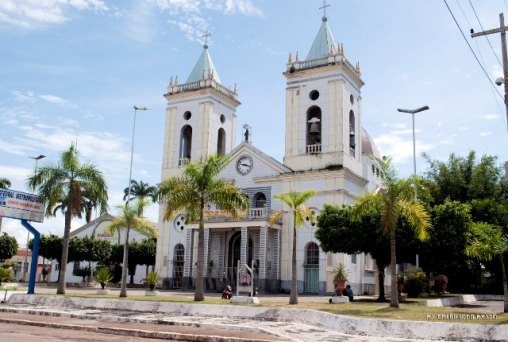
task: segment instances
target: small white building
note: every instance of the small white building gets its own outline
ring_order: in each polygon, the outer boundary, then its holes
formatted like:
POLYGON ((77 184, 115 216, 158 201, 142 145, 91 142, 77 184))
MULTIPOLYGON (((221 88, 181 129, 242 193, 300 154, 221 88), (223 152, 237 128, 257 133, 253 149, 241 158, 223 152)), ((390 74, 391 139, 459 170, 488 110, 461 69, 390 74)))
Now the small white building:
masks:
MULTIPOLYGON (((278 161, 256 148, 253 143, 251 127, 244 125, 241 145, 234 146, 239 102, 237 91, 222 85, 206 44, 196 64, 185 83, 171 82, 165 95, 167 102, 162 174, 162 180, 180 174, 187 163, 218 153, 230 155, 231 161, 218 177, 232 182, 248 196, 251 202, 251 209, 241 219, 233 220, 211 204, 206 212, 205 239, 206 277, 212 279, 206 284, 211 288, 218 288, 226 282, 234 285, 237 263, 241 265, 254 261, 256 285, 261 292, 290 291, 291 273, 292 223, 289 215, 277 224, 270 224, 269 218, 272 211, 282 209, 282 203, 272 199, 275 194, 314 189, 318 192, 308 203, 317 216, 325 204, 353 204, 360 194, 374 191, 378 185, 375 167, 366 154, 380 156, 373 142, 362 126, 361 103, 361 89, 363 85, 359 65, 353 65, 346 58, 342 45, 335 42, 328 25, 327 18, 323 17, 322 23, 306 59, 290 56, 283 74, 286 78, 286 108, 285 151, 284 162, 278 161)), ((308 222, 298 231, 297 240, 298 290, 302 293, 333 293, 332 269, 342 261, 350 272, 349 281, 355 293, 374 293, 377 277, 372 259, 366 255, 327 254, 321 250, 314 234, 316 227, 308 222)), ((198 225, 185 223, 185 214, 178 215, 171 223, 162 221, 164 208, 161 204, 158 232, 156 269, 162 277, 169 278, 169 288, 193 288, 196 269, 198 225)))
MULTIPOLYGON (((97 240, 104 240, 109 241, 112 245, 123 244, 125 240, 125 231, 118 232, 112 233, 107 232, 106 229, 116 217, 109 214, 105 214, 74 230, 70 232, 70 237, 93 237, 97 240)), ((72 262, 67 264, 66 282, 71 283, 79 283, 83 281, 83 277, 73 276, 73 270, 77 268, 91 266, 93 270, 96 266, 95 262, 82 261, 80 262, 72 262)), ((146 267, 143 265, 138 265, 135 272, 134 281, 135 284, 141 284, 146 276, 146 267)), ((140 241, 150 237, 135 230, 131 229, 129 235, 129 243, 136 241, 140 241)), ((56 282, 58 278, 58 265, 55 260, 51 264, 50 276, 48 281, 52 282, 56 282)), ((128 283, 130 278, 128 277, 128 283)))

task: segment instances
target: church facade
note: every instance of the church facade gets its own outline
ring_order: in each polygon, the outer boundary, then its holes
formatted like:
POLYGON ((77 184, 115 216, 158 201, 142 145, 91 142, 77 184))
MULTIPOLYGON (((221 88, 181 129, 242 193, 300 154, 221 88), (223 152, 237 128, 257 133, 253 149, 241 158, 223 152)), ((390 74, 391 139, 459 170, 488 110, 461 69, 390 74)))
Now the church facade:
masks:
MULTIPOLYGON (((270 214, 275 210, 283 209, 281 202, 273 199, 276 194, 313 189, 318 192, 307 204, 317 216, 325 204, 352 204, 361 193, 374 191, 377 187, 376 169, 368 155, 373 154, 379 158, 379 152, 362 126, 361 107, 361 90, 363 83, 358 65, 353 65, 346 59, 342 45, 335 43, 325 15, 307 57, 301 60, 298 55, 289 57, 284 74, 286 78, 285 151, 283 162, 278 161, 256 148, 251 141, 251 128, 243 125, 242 142, 236 146, 237 108, 240 104, 237 92, 223 86, 210 56, 207 44, 185 83, 171 80, 165 97, 168 101, 166 117, 162 173, 162 180, 179 175, 188 163, 217 153, 230 155, 230 162, 218 177, 232 182, 249 197, 251 207, 240 219, 233 219, 210 203, 205 214, 205 271, 208 290, 221 289, 225 283, 235 284, 237 267, 245 272, 245 265, 253 265, 255 284, 261 292, 289 291, 291 279, 292 218, 287 215, 279 222, 270 224, 270 214)), ((332 271, 339 262, 344 263, 349 271, 349 282, 356 293, 374 293, 377 278, 374 263, 368 255, 329 254, 322 251, 315 237, 315 223, 307 222, 297 233, 298 292, 324 294, 333 292, 332 271)), ((162 204, 159 217, 156 268, 173 289, 193 289, 196 271, 198 227, 196 223, 187 223, 184 212, 168 223, 162 220, 164 208, 162 204)))

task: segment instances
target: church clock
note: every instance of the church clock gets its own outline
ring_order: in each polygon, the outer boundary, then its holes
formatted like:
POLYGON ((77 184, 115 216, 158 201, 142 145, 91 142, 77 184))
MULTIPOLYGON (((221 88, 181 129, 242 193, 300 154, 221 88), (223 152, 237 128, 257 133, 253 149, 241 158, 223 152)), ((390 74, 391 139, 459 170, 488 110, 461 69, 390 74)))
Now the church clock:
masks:
POLYGON ((241 175, 246 175, 252 170, 253 166, 253 160, 251 156, 247 155, 242 155, 237 161, 236 166, 237 172, 241 175))

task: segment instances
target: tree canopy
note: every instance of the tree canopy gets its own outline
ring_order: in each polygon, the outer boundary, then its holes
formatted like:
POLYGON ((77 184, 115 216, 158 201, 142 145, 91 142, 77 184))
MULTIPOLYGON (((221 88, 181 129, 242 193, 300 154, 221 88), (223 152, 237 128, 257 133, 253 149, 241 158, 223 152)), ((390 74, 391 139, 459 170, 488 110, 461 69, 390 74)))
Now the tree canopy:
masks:
POLYGON ((17 254, 18 246, 17 242, 15 237, 7 235, 8 234, 4 233, 0 236, 0 259, 9 259, 13 256, 17 254))

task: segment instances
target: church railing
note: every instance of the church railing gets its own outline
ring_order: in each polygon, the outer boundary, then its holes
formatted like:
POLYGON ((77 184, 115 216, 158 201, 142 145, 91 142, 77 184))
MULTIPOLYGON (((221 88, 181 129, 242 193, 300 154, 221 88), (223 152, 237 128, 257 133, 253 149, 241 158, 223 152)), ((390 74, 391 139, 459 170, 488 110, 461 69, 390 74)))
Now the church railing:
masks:
POLYGON ((227 96, 236 100, 237 96, 236 89, 233 91, 217 82, 213 79, 203 79, 198 81, 181 84, 171 84, 168 88, 168 93, 173 94, 201 89, 204 88, 213 88, 217 90, 221 93, 227 96))
POLYGON ((234 219, 226 210, 205 210, 204 213, 206 221, 223 221, 246 220, 252 220, 265 219, 269 219, 272 212, 269 208, 251 208, 246 211, 240 214, 240 216, 238 219, 234 219))
POLYGON ((178 162, 178 166, 185 166, 189 164, 190 163, 190 159, 188 158, 180 158, 178 162))
POLYGON ((312 145, 307 145, 307 153, 310 154, 314 154, 321 153, 322 151, 321 147, 323 146, 320 144, 314 144, 312 145))

